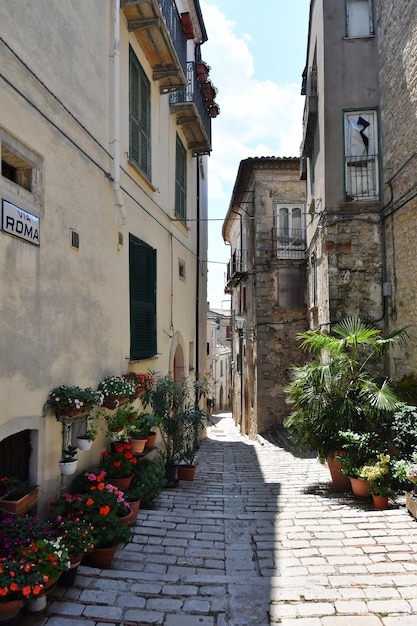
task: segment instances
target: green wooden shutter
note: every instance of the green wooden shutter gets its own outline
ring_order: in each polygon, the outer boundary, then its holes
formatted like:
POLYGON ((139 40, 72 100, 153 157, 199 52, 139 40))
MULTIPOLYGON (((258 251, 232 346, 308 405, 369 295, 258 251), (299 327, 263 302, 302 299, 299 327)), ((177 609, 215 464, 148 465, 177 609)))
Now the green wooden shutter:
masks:
POLYGON ((176 175, 175 198, 175 213, 181 220, 186 221, 187 216, 186 211, 186 151, 180 139, 177 134, 176 143, 176 175))
POLYGON ((130 48, 129 91, 129 120, 130 142, 130 160, 150 179, 151 177, 151 140, 150 105, 150 84, 132 49, 130 48))
POLYGON ((152 357, 157 353, 156 334, 156 251, 148 245, 131 235, 129 239, 130 296, 130 320, 131 340, 130 359, 134 360, 152 357))

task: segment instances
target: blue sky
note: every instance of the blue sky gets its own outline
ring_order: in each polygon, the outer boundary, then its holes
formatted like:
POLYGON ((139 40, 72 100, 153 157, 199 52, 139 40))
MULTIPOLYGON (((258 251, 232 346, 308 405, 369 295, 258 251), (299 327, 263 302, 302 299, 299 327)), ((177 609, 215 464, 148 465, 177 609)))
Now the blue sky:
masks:
POLYGON ((222 113, 212 121, 212 152, 209 158, 209 201, 208 300, 213 308, 228 307, 227 297, 224 293, 224 277, 231 249, 224 244, 221 232, 223 223, 229 204, 240 161, 249 157, 262 156, 298 156, 301 140, 304 99, 300 94, 301 78, 306 58, 309 0, 259 0, 255 3, 239 0, 201 0, 201 7, 209 40, 202 47, 202 58, 211 66, 210 79, 219 91, 216 99, 222 113))

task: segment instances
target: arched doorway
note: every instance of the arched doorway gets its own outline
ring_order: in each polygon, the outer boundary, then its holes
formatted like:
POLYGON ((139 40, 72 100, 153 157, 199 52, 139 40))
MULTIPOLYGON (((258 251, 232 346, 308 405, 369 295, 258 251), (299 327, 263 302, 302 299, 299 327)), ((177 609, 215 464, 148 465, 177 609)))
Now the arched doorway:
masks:
POLYGON ((181 335, 182 334, 178 332, 174 334, 172 339, 170 351, 169 372, 174 380, 180 380, 184 377, 186 373, 185 354, 185 350, 184 341, 181 335))

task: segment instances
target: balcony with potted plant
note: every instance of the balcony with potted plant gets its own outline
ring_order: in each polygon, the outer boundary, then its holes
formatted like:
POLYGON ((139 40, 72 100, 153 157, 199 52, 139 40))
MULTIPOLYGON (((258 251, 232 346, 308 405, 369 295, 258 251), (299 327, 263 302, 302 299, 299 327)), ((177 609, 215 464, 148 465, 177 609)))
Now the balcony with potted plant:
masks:
POLYGON ((130 400, 134 398, 136 392, 136 388, 134 384, 122 376, 115 376, 106 376, 99 381, 98 390, 104 397, 102 403, 103 407, 113 410, 126 403, 130 400))

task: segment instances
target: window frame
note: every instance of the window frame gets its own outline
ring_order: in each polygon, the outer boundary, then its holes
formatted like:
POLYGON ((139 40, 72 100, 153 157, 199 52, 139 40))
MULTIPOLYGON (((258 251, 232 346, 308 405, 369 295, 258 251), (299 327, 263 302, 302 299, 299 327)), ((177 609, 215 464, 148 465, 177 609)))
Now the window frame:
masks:
POLYGON ((362 108, 364 109, 343 110, 343 145, 344 167, 344 192, 346 201, 365 202, 378 202, 380 198, 380 158, 378 112, 377 108, 362 108), (365 174, 368 183, 368 189, 364 190, 364 182, 365 174), (373 172, 369 173, 368 165, 374 163, 373 172), (358 186, 361 182, 362 192, 358 194, 358 186), (357 169, 357 176, 353 178, 352 174, 357 169), (370 181, 373 181, 373 188, 369 186, 370 181), (366 172, 364 167, 360 167, 366 162, 366 172), (351 182, 355 181, 355 188, 351 182))
POLYGON ((151 96, 151 84, 133 50, 131 46, 129 48, 129 161, 149 180, 151 180, 151 96))
POLYGON ((275 210, 276 249, 277 257, 286 256, 290 253, 304 253, 306 244, 305 239, 305 207, 302 203, 289 202, 287 203, 276 203, 275 210), (294 217, 293 212, 300 210, 299 218, 300 220, 300 225, 296 230, 300 230, 299 235, 293 232, 297 227, 293 226, 294 217), (281 227, 281 211, 288 210, 288 227, 281 227), (279 234, 285 229, 288 230, 288 236, 284 237, 279 234))
POLYGON ((187 219, 187 152, 177 132, 176 137, 176 148, 175 171, 175 209, 174 209, 176 217, 185 223, 187 219))
POLYGON ((157 310, 156 305, 157 289, 156 285, 157 279, 157 251, 147 244, 133 235, 129 233, 129 289, 130 311, 130 361, 152 358, 157 354, 157 310))
POLYGON ((375 23, 374 0, 345 0, 345 28, 346 38, 351 39, 369 37, 373 37, 375 34, 375 23), (351 20, 350 21, 350 16, 349 7, 353 7, 354 3, 360 4, 360 2, 364 4, 367 3, 368 7, 368 28, 367 32, 362 33, 358 34, 351 34, 349 25, 351 20))

